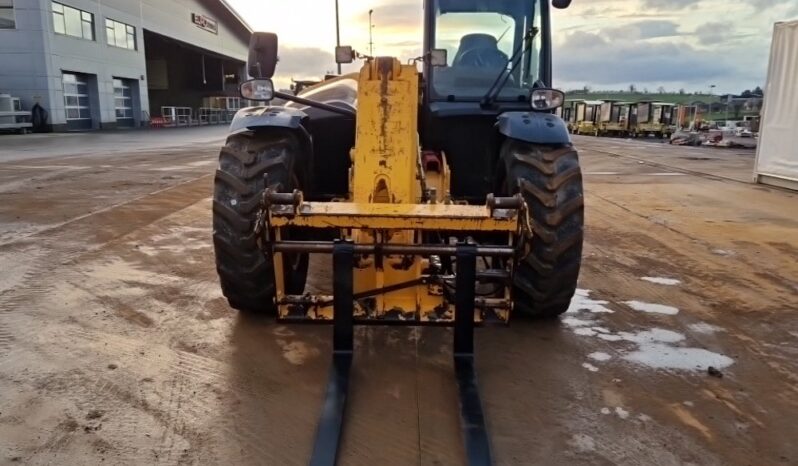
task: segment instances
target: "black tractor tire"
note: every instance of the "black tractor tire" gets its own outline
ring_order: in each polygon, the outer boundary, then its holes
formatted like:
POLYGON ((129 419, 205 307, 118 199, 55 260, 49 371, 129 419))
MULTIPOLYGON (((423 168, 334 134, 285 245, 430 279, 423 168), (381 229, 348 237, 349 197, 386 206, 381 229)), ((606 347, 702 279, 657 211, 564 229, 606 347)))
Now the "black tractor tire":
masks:
POLYGON ((513 299, 516 315, 532 318, 552 318, 558 316, 566 311, 576 290, 581 264, 584 230, 584 203, 582 177, 578 154, 571 144, 553 146, 532 144, 508 138, 503 144, 501 158, 504 171, 503 195, 522 194, 526 202, 533 234, 529 244, 525 245, 529 254, 517 261, 513 276, 513 299))
MULTIPOLYGON (((262 194, 265 189, 265 174, 270 188, 286 193, 299 188, 297 172, 301 145, 293 132, 282 129, 269 129, 251 133, 240 133, 229 137, 219 156, 219 167, 215 174, 213 206, 213 238, 217 269, 223 293, 232 307, 241 311, 271 315, 276 313, 275 295, 276 291, 275 274, 273 259, 267 248, 262 249, 254 232, 257 216, 260 209, 262 194)), ((285 286, 287 294, 301 294, 304 290, 308 267, 308 254, 283 255, 283 257, 285 286)))

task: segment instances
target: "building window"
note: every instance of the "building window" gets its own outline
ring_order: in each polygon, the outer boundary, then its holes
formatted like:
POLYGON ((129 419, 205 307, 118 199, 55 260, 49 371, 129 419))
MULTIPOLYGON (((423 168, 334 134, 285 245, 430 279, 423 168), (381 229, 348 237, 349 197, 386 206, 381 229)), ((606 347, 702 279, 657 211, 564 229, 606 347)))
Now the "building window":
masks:
POLYGON ((0 29, 15 29, 15 18, 13 4, 13 0, 0 0, 0 29))
POLYGON ((70 7, 56 2, 52 2, 52 12, 54 29, 55 33, 95 41, 94 24, 94 14, 70 7))
POLYGON ((135 50, 137 49, 136 42, 136 31, 134 27, 126 24, 109 19, 105 19, 105 23, 107 44, 112 46, 135 50))

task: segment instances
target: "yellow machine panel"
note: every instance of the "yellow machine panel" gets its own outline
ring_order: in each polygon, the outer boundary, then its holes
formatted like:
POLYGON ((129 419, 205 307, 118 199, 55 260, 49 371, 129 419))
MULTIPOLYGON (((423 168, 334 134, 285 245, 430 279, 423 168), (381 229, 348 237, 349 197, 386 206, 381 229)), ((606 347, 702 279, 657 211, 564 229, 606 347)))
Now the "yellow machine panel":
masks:
MULTIPOLYGON (((368 250, 358 254, 354 264, 353 290, 355 297, 354 317, 369 320, 411 320, 419 322, 452 321, 454 304, 448 291, 454 280, 431 273, 440 261, 434 251, 428 254, 418 248, 424 241, 424 232, 504 232, 507 236, 507 248, 487 252, 508 257, 512 255, 512 238, 528 229, 528 222, 518 221, 526 211, 520 198, 489 199, 481 206, 452 204, 449 200, 449 171, 444 154, 431 154, 426 161, 419 147, 418 129, 419 75, 415 65, 403 65, 395 58, 368 59, 359 73, 358 110, 355 145, 351 152, 350 195, 345 202, 304 202, 299 191, 291 195, 266 192, 266 202, 279 200, 268 207, 266 226, 278 243, 283 227, 338 228, 342 237, 353 241, 355 246, 368 250)), ((286 319, 332 319, 334 299, 330 296, 286 296, 282 280, 277 278, 277 299, 280 317, 286 319)), ((483 320, 487 312, 493 320, 508 321, 511 307, 509 291, 480 299, 474 320, 483 320)), ((283 243, 283 248, 301 248, 305 251, 314 251, 311 245, 283 243)), ((277 247, 275 257, 276 270, 282 268, 281 249, 277 247)), ((326 252, 326 246, 318 245, 316 252, 326 252)))

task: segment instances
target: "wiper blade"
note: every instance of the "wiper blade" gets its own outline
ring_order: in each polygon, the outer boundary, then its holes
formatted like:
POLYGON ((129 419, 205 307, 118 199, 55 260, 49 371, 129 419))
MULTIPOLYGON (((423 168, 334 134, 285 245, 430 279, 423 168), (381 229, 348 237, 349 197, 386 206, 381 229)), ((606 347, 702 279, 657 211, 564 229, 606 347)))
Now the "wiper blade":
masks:
POLYGON ((512 74, 521 62, 524 55, 531 49, 534 39, 540 31, 537 27, 532 27, 527 33, 522 42, 516 49, 510 59, 512 66, 509 70, 502 69, 481 101, 481 107, 490 107, 506 84, 512 74))

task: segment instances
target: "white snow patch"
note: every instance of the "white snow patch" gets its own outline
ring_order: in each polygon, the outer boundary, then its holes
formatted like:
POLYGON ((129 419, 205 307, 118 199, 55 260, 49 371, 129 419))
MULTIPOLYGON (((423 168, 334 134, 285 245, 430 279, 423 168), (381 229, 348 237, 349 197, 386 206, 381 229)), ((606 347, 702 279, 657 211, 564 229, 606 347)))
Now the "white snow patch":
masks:
POLYGON ((694 407, 694 402, 688 400, 683 402, 684 405, 690 407, 694 407))
POLYGON ((592 359, 596 361, 602 362, 610 360, 612 356, 606 353, 602 352, 596 352, 588 354, 588 358, 592 359))
POLYGON ((599 371, 598 367, 595 366, 589 363, 586 362, 582 364, 582 367, 590 371, 591 372, 597 372, 599 371))
POLYGON ((578 327, 573 330, 575 334, 582 336, 595 336, 596 332, 590 328, 580 327, 578 327))
POLYGON ((593 330, 599 333, 603 333, 608 334, 613 332, 611 330, 604 327, 592 327, 593 330))
POLYGON ((669 286, 675 286, 681 284, 681 281, 677 279, 662 277, 641 277, 641 281, 642 280, 657 284, 669 286))
POLYGON ((613 313, 614 311, 605 306, 609 302, 602 300, 594 300, 590 298, 591 290, 577 289, 575 294, 567 311, 569 313, 576 313, 581 311, 585 311, 593 313, 613 313))
POLYGON ((734 363, 732 359, 726 356, 700 348, 690 348, 676 347, 660 343, 647 343, 639 345, 638 350, 625 355, 623 359, 657 369, 704 370, 711 366, 722 369, 734 363))
POLYGON ((561 320, 561 322, 567 326, 572 327, 584 327, 592 325, 594 321, 580 319, 572 317, 568 317, 561 320))
POLYGON ((634 301, 625 301, 624 303, 633 309, 637 311, 649 313, 663 314, 668 315, 675 315, 679 313, 679 309, 674 307, 660 304, 648 303, 640 301, 632 300, 634 301))
POLYGON ((571 446, 580 452, 591 452, 595 450, 595 442, 593 438, 588 435, 584 434, 574 434, 569 442, 571 446))
POLYGON ((645 414, 642 413, 637 416, 637 417, 640 421, 647 422, 652 420, 653 419, 649 416, 645 414))
POLYGON ((205 161, 199 161, 191 162, 187 163, 188 166, 197 167, 212 165, 218 163, 214 160, 207 160, 205 161))
POLYGON ((716 326, 708 323, 702 322, 691 324, 687 327, 692 331, 697 333, 706 334, 712 334, 724 331, 723 327, 716 326))
POLYGON ((686 338, 683 334, 669 330, 656 328, 635 333, 627 332, 619 332, 615 335, 598 334, 599 338, 611 337, 610 341, 622 340, 637 344, 637 349, 622 356, 625 360, 652 368, 659 369, 694 370, 706 370, 709 365, 721 369, 729 366, 735 362, 727 356, 700 348, 680 347, 675 345, 686 338))
POLYGON ((612 341, 610 342, 620 341, 623 339, 620 335, 612 334, 605 334, 601 333, 603 334, 598 334, 597 337, 606 341, 612 341))
POLYGON ((684 335, 673 331, 657 328, 651 329, 635 333, 625 332, 619 332, 618 335, 624 340, 640 344, 659 343, 676 343, 685 339, 684 335))
POLYGON ((611 410, 609 408, 605 407, 600 410, 600 411, 602 414, 607 415, 611 414, 611 410))
POLYGON ((615 412, 619 418, 623 419, 627 419, 629 416, 629 412, 626 410, 620 407, 615 407, 615 412))

